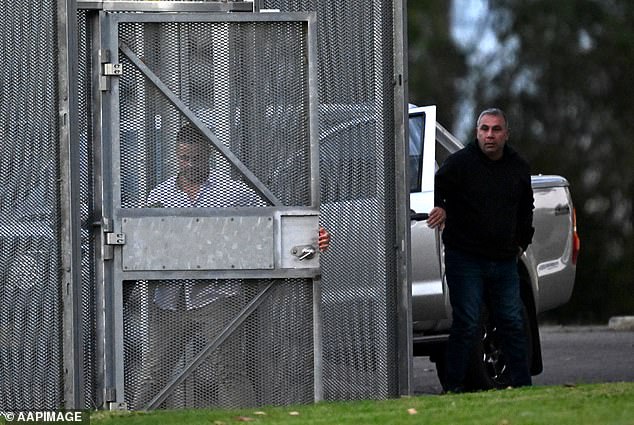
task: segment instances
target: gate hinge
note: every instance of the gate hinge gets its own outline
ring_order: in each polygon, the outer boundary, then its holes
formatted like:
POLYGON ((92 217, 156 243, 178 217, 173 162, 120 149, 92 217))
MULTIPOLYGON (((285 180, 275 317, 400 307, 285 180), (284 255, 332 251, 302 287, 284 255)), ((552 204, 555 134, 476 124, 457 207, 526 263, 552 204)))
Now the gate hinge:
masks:
POLYGON ((121 63, 112 63, 108 62, 110 63, 104 63, 103 66, 103 75, 106 76, 119 76, 123 75, 123 67, 121 63))
POLYGON ((124 233, 105 233, 105 244, 108 245, 125 245, 126 240, 125 235, 124 233))
POLYGON ((102 241, 103 249, 103 260, 112 260, 114 257, 114 251, 113 247, 117 245, 125 245, 126 238, 124 233, 117 233, 113 232, 113 220, 108 217, 102 217, 102 221, 95 223, 95 225, 100 226, 103 233, 103 243, 102 241))
POLYGON ((110 50, 106 49, 101 49, 99 52, 100 61, 101 65, 101 73, 99 81, 99 89, 102 91, 110 91, 110 77, 118 77, 123 75, 123 65, 120 63, 115 63, 111 61, 111 54, 110 50))

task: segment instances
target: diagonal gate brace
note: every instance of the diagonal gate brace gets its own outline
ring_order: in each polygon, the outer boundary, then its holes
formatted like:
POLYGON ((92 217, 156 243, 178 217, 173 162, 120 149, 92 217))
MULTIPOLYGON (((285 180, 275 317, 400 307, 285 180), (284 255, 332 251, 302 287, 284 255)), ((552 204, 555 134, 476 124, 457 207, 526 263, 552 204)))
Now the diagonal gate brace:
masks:
POLYGON ((259 179, 252 171, 247 168, 233 152, 225 146, 211 130, 206 126, 200 120, 182 101, 178 96, 174 94, 146 64, 124 43, 120 43, 119 48, 122 53, 127 57, 140 72, 144 74, 155 87, 183 114, 232 165, 253 185, 254 189, 274 206, 282 206, 281 202, 259 179))
POLYGON ((186 365, 183 370, 166 385, 147 405, 143 410, 152 410, 160 406, 174 389, 180 384, 214 351, 252 314, 264 300, 266 294, 276 281, 271 281, 264 287, 224 329, 202 350, 186 365))

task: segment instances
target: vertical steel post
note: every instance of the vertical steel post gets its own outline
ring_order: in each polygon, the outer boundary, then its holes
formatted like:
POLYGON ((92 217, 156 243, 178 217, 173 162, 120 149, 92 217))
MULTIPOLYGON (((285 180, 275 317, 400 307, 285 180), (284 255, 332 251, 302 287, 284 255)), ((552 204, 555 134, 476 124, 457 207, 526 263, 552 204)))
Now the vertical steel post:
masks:
POLYGON ((118 145, 119 136, 117 127, 113 129, 110 124, 118 115, 118 101, 115 97, 118 92, 118 83, 116 79, 105 76, 103 72, 104 64, 118 60, 118 47, 115 43, 116 36, 112 34, 113 29, 106 12, 101 11, 94 14, 90 22, 92 38, 93 123, 94 205, 94 216, 99 222, 95 228, 96 257, 95 262, 96 337, 96 371, 97 407, 112 410, 125 408, 123 382, 123 364, 121 294, 121 283, 116 280, 115 275, 112 250, 116 248, 107 244, 105 234, 113 231, 113 209, 118 191, 113 182, 113 158, 118 158, 114 150, 118 145))
MULTIPOLYGON (((308 56, 313 59, 308 62, 309 109, 310 121, 311 177, 311 204, 313 208, 319 209, 321 201, 320 195, 319 158, 319 130, 318 119, 319 109, 318 86, 318 63, 316 59, 318 50, 317 31, 317 18, 316 13, 311 13, 307 29, 307 42, 308 56)), ((321 308, 322 297, 321 292, 321 275, 313 278, 313 319, 314 369, 314 402, 322 401, 324 396, 323 373, 323 320, 321 308)))
POLYGON ((407 16, 406 12, 407 0, 394 0, 394 88, 395 162, 396 206, 397 280, 397 294, 398 302, 397 307, 398 325, 397 329, 398 357, 398 387, 399 395, 410 395, 413 363, 412 356, 413 349, 412 332, 411 297, 410 229, 411 223, 409 217, 410 204, 409 199, 408 156, 408 106, 407 31, 407 16))
POLYGON ((64 409, 86 409, 84 390, 83 352, 81 294, 82 283, 81 262, 81 226, 79 138, 77 126, 78 118, 78 102, 77 88, 74 82, 78 81, 77 56, 78 54, 76 0, 58 0, 57 5, 59 130, 60 174, 60 201, 61 217, 60 246, 62 270, 62 289, 64 310, 63 319, 64 374, 64 409))

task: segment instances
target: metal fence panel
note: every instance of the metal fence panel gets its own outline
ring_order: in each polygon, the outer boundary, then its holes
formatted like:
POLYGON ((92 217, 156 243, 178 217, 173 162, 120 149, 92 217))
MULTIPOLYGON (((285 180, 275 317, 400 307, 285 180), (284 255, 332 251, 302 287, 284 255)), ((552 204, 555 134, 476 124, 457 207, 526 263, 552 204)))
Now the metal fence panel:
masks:
POLYGON ((92 142, 93 136, 91 98, 93 87, 92 76, 92 39, 93 35, 90 30, 89 17, 85 11, 79 11, 77 15, 77 64, 78 128, 80 148, 80 188, 81 232, 81 295, 81 310, 82 359, 83 397, 87 408, 97 408, 96 344, 96 322, 97 306, 95 296, 95 251, 94 224, 98 219, 95 214, 94 197, 94 175, 93 164, 94 156, 92 142))
POLYGON ((0 410, 19 409, 51 409, 62 405, 63 381, 62 317, 58 238, 60 218, 58 188, 57 68, 57 58, 55 1, 26 1, 18 3, 2 0, 0 4, 0 88, 0 363, 0 410))
POLYGON ((317 12, 319 43, 318 47, 320 118, 321 207, 322 223, 333 235, 332 248, 322 259, 322 282, 324 373, 324 394, 326 399, 369 398, 383 398, 398 395, 397 288, 397 269, 394 242, 396 233, 394 134, 394 36, 403 29, 395 27, 393 9, 401 6, 390 0, 357 0, 344 2, 325 0, 264 0, 264 8, 286 11, 300 11, 313 10, 317 12))

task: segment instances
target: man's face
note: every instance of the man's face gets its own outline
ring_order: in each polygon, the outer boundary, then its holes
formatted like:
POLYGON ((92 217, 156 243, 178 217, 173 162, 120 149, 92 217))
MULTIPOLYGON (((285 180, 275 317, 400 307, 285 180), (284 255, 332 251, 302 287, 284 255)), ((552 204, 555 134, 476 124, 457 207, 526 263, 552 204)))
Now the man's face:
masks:
POLYGON ((483 153, 492 160, 497 160, 503 157, 503 149, 509 136, 505 120, 502 116, 492 115, 483 115, 476 130, 477 138, 479 146, 483 153))
POLYGON ((177 145, 176 152, 178 164, 179 175, 191 181, 201 183, 207 179, 209 172, 209 155, 208 151, 204 145, 197 143, 182 143, 177 145))

